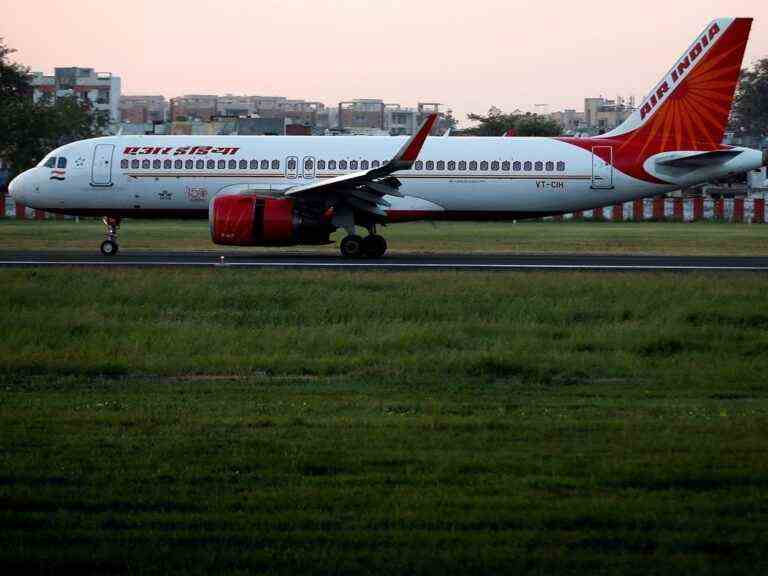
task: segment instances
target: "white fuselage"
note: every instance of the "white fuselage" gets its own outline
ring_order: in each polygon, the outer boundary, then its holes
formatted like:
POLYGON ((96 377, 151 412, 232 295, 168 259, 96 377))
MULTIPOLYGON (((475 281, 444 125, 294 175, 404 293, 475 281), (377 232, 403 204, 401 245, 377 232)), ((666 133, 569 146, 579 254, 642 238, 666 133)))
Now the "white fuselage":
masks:
MULTIPOLYGON (((52 152, 39 166, 23 174, 16 186, 17 200, 31 207, 63 213, 101 215, 129 215, 135 217, 206 217, 209 201, 218 194, 249 191, 278 196, 291 187, 364 169, 392 158, 406 138, 399 137, 119 136, 86 140, 66 145, 52 152), (59 158, 66 158, 66 168, 57 168, 59 158), (57 160, 53 167, 44 166, 54 156, 57 160)), ((449 217, 457 219, 501 219, 561 213, 608 205, 676 189, 676 184, 654 184, 629 177, 582 148, 551 138, 519 138, 431 137, 426 142, 413 169, 396 172, 403 198, 386 196, 392 220, 449 217)))

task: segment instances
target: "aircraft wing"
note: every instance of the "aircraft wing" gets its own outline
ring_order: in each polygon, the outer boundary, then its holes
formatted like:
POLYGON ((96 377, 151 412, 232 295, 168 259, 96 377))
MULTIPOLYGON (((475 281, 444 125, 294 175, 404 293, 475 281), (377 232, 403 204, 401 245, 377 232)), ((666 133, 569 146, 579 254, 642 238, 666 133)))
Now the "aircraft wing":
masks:
POLYGON ((416 160, 437 118, 438 114, 430 114, 424 121, 417 132, 405 143, 391 160, 382 166, 365 171, 361 171, 290 188, 285 192, 285 196, 290 197, 325 195, 332 195, 349 204, 355 209, 381 216, 386 215, 381 208, 390 205, 382 198, 386 195, 401 196, 398 190, 400 183, 392 174, 397 171, 410 169, 416 160))

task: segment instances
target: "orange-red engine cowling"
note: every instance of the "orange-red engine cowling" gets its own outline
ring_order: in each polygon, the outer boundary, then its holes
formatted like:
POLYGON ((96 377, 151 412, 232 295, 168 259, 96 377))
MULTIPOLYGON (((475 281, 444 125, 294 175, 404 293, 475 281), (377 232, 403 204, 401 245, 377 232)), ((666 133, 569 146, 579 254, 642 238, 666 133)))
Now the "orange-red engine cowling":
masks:
POLYGON ((254 195, 226 195, 214 197, 209 213, 211 237, 214 243, 224 245, 253 246, 262 245, 290 245, 306 243, 324 243, 329 241, 330 229, 324 225, 310 225, 302 219, 295 209, 293 199, 272 198, 254 195))

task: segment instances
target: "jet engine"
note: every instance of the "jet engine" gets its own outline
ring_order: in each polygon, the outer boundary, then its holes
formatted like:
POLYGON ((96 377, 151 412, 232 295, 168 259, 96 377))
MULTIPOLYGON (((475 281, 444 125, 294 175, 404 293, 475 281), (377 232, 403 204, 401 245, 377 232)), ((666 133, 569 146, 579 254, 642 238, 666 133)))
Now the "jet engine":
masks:
POLYGON ((250 246, 312 244, 321 244, 330 242, 330 234, 334 229, 320 217, 314 218, 307 214, 303 215, 297 208, 293 199, 275 198, 244 194, 218 196, 213 199, 209 212, 209 222, 212 240, 216 244, 227 245, 250 246))

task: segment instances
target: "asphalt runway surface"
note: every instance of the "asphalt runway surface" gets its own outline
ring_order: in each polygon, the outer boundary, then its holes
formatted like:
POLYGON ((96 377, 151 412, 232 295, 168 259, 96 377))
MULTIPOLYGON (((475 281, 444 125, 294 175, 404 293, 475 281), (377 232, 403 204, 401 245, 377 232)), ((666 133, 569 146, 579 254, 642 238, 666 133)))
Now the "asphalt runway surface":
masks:
POLYGON ((112 257, 105 257, 94 251, 0 251, 0 267, 31 267, 76 266, 100 268, 115 267, 217 267, 247 269, 308 269, 359 270, 484 270, 507 271, 540 270, 563 270, 637 272, 667 271, 768 272, 768 257, 619 255, 518 255, 396 254, 390 255, 378 260, 358 259, 352 260, 333 255, 300 253, 249 254, 242 252, 136 252, 127 250, 112 257))

